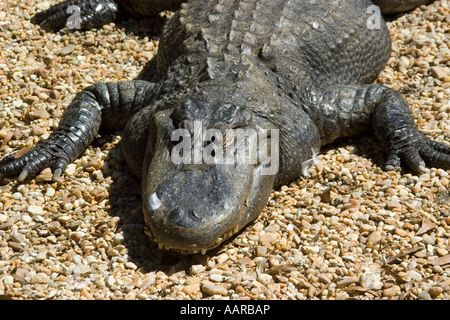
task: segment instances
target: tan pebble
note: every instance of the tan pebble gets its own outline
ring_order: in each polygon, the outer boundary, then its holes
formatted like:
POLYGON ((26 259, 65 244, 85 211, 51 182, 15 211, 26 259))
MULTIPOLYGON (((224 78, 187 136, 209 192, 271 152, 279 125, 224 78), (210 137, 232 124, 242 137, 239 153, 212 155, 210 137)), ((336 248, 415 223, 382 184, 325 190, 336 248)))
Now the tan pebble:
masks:
POLYGON ((44 133, 44 129, 42 127, 35 125, 31 127, 31 135, 34 136, 39 136, 43 134, 44 133))
POLYGON ((401 289, 398 285, 394 285, 388 288, 384 289, 383 290, 383 296, 386 297, 391 298, 399 294, 401 290, 401 289))
POLYGON ((47 228, 48 228, 50 232, 55 233, 61 232, 61 225, 59 221, 52 221, 47 224, 47 228))
POLYGON ((345 292, 341 292, 337 293, 335 299, 338 300, 346 300, 350 298, 350 296, 347 292, 343 291, 345 292))
POLYGON ((372 242, 374 244, 379 244, 382 238, 382 235, 380 231, 376 230, 369 235, 367 239, 367 242, 372 242))
POLYGON ((276 241, 278 237, 279 236, 275 233, 268 232, 260 236, 259 241, 262 245, 270 244, 276 241))
POLYGON ((255 266, 256 265, 255 261, 247 257, 245 257, 239 260, 239 264, 244 265, 250 268, 255 266))
POLYGON ((261 222, 257 222, 253 225, 252 229, 256 232, 259 232, 263 230, 264 226, 261 222))
POLYGON ((227 291, 223 286, 214 284, 212 283, 206 283, 202 285, 201 286, 201 290, 209 295, 219 295, 226 296, 228 292, 227 291))
POLYGON ((449 184, 449 180, 445 177, 440 180, 442 181, 440 181, 442 186, 447 187, 449 184))
POLYGON ((248 292, 240 285, 237 285, 235 289, 235 292, 238 293, 244 293, 248 292))
POLYGON ((443 248, 437 248, 436 251, 437 252, 439 256, 444 256, 450 253, 449 252, 449 251, 443 248))
POLYGON ((76 242, 77 242, 85 236, 84 232, 72 232, 69 236, 70 239, 75 241, 76 242))
POLYGON ((445 220, 446 224, 450 226, 450 216, 448 216, 445 220))
POLYGON ((412 190, 414 194, 418 194, 421 190, 421 186, 418 182, 412 189, 412 190))
POLYGON ((94 37, 88 37, 84 42, 85 45, 87 46, 91 46, 95 45, 96 41, 94 37))
POLYGON ((418 236, 413 236, 411 239, 411 244, 413 244, 413 245, 418 243, 423 240, 422 237, 418 236))
POLYGON ((53 174, 50 168, 47 168, 43 170, 39 175, 35 177, 35 181, 38 182, 48 182, 52 180, 53 174))
POLYGON ((401 205, 399 201, 395 200, 390 200, 392 201, 388 201, 386 205, 387 209, 392 210, 397 209, 401 209, 401 205))
POLYGON ((223 263, 229 259, 229 257, 227 253, 223 253, 217 256, 217 262, 218 264, 222 264, 223 263))
POLYGON ((60 53, 59 51, 58 55, 63 56, 69 55, 70 54, 74 51, 75 47, 75 45, 69 45, 60 50, 60 53))
POLYGON ((396 228, 395 230, 395 234, 396 234, 401 237, 405 237, 407 234, 408 233, 404 230, 400 228, 396 228))
POLYGON ((429 292, 429 293, 432 298, 436 298, 437 297, 444 291, 442 287, 438 286, 433 286, 435 287, 430 288, 428 292, 429 292))
POLYGON ((196 296, 200 291, 200 283, 195 283, 193 284, 188 285, 184 287, 183 286, 182 292, 191 296, 196 296))
POLYGON ((52 90, 51 92, 50 90, 49 96, 50 98, 55 99, 55 100, 59 98, 61 94, 60 92, 56 90, 52 90))
POLYGON ((410 231, 414 231, 415 229, 414 225, 410 224, 412 223, 407 222, 403 225, 403 229, 404 228, 410 231))
POLYGON ((435 67, 432 67, 430 71, 431 71, 431 75, 435 78, 442 80, 448 76, 448 74, 445 68, 437 66, 433 66, 435 67))
POLYGON ((7 243, 9 247, 15 251, 19 251, 22 250, 22 247, 20 243, 12 241, 8 241, 7 243))
POLYGON ((256 255, 259 257, 263 257, 267 255, 267 247, 263 246, 257 246, 256 249, 256 255))
POLYGON ((34 111, 35 112, 30 112, 29 115, 32 119, 43 119, 45 120, 50 118, 50 114, 46 111, 44 107, 40 107, 40 108, 34 111))
POLYGON ((321 276, 320 274, 318 278, 322 283, 326 284, 330 282, 331 282, 330 278, 323 274, 321 274, 321 276))
POLYGON ((56 219, 60 222, 65 223, 69 221, 71 219, 70 216, 66 215, 62 215, 60 216, 56 219))
POLYGON ((11 240, 11 241, 21 243, 26 241, 26 237, 22 234, 18 232, 14 231, 9 236, 11 240))
POLYGON ((86 289, 88 288, 84 288, 80 290, 80 294, 85 297, 85 298, 89 300, 93 300, 95 299, 93 295, 86 289))
POLYGON ((336 284, 336 285, 338 288, 345 287, 351 284, 358 282, 358 277, 346 277, 341 280, 339 280, 336 284))
POLYGON ((374 227, 368 224, 362 224, 360 227, 360 231, 363 232, 371 231, 374 227))

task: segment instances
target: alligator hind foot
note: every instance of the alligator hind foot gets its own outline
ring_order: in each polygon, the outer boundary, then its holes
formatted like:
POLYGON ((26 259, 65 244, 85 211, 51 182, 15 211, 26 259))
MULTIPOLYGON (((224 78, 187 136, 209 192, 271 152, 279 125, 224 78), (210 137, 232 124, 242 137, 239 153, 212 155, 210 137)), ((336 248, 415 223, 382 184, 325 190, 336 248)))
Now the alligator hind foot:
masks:
POLYGON ((419 131, 416 126, 411 112, 406 102, 398 92, 383 87, 380 92, 381 97, 377 104, 372 120, 372 125, 377 136, 387 149, 388 154, 388 158, 385 164, 385 170, 393 170, 401 167, 401 163, 403 163, 415 172, 428 172, 427 167, 436 167, 446 169, 450 169, 450 146, 431 140, 419 131))
POLYGON ((115 21, 119 13, 118 5, 112 0, 68 0, 51 7, 44 11, 38 13, 32 17, 31 22, 37 24, 45 30, 50 31, 57 31, 67 26, 70 29, 88 29, 101 26, 108 23, 115 21))
POLYGON ((417 172, 428 172, 427 167, 434 167, 446 169, 450 168, 450 146, 431 140, 417 130, 412 130, 405 129, 401 130, 397 130, 393 139, 395 142, 391 143, 391 146, 388 158, 385 164, 385 170, 396 170, 401 167, 401 163, 403 160, 408 167, 417 172))

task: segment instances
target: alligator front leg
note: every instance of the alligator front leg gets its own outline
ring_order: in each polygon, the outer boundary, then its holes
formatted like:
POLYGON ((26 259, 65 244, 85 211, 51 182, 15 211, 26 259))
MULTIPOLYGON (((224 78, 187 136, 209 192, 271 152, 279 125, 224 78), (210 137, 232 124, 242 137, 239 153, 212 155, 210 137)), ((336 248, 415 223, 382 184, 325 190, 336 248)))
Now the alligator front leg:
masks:
POLYGON ((413 116, 404 98, 396 91, 380 85, 349 85, 334 87, 324 92, 312 92, 310 100, 314 103, 308 104, 305 108, 317 126, 321 136, 322 144, 327 144, 340 137, 353 136, 372 128, 376 136, 385 147, 388 154, 388 158, 385 164, 385 169, 390 170, 401 167, 402 163, 417 172, 425 172, 427 165, 446 169, 450 167, 450 146, 430 140, 417 129, 413 116))
POLYGON ((131 116, 152 101, 154 83, 138 80, 114 83, 97 83, 81 91, 66 109, 61 119, 58 127, 50 136, 27 153, 17 158, 13 155, 8 155, 0 161, 0 176, 18 176, 19 181, 32 178, 45 168, 50 167, 53 173, 53 179, 57 179, 64 171, 68 164, 80 156, 96 137, 100 129, 122 129, 131 116))
POLYGON ((44 30, 51 31, 57 31, 67 26, 71 29, 88 29, 96 27, 100 27, 105 24, 115 21, 119 14, 119 9, 116 3, 112 0, 68 0, 51 7, 48 9, 38 13, 32 17, 31 22, 40 25, 44 30))

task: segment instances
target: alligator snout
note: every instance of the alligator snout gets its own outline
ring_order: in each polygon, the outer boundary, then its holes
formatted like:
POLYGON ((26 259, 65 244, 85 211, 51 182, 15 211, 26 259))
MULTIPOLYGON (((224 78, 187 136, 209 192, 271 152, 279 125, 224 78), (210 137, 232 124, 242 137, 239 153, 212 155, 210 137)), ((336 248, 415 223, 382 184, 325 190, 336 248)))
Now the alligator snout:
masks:
POLYGON ((150 181, 152 192, 146 195, 144 208, 146 222, 149 229, 148 233, 162 248, 171 249, 183 252, 201 252, 216 246, 243 227, 245 203, 251 188, 252 179, 243 170, 237 170, 239 179, 229 179, 236 174, 236 168, 224 165, 212 167, 208 170, 179 168, 155 186, 150 181))

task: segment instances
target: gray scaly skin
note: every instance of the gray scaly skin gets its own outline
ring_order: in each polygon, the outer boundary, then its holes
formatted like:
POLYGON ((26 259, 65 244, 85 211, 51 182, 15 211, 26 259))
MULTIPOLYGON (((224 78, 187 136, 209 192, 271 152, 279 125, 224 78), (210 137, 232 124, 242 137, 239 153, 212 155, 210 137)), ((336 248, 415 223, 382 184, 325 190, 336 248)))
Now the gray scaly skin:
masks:
MULTIPOLYGON (((19 175, 19 182, 31 178, 47 167, 51 167, 56 178, 62 174, 66 166, 81 154, 97 135, 100 129, 123 128, 122 149, 128 164, 136 175, 142 179, 143 209, 149 235, 163 247, 185 253, 202 252, 216 246, 256 218, 266 204, 271 189, 290 182, 307 169, 321 146, 341 137, 356 135, 370 129, 385 147, 388 155, 386 168, 390 170, 404 165, 418 172, 426 170, 426 165, 450 168, 450 147, 430 140, 419 132, 406 102, 398 92, 373 82, 384 67, 391 50, 389 33, 383 21, 379 28, 368 28, 371 0, 335 0, 191 0, 181 5, 164 29, 157 56, 158 81, 154 83, 141 80, 95 84, 80 92, 64 113, 59 126, 49 138, 18 159, 11 155, 1 161, 0 174, 7 176, 19 175), (200 119, 204 129, 215 128, 222 132, 228 128, 279 129, 279 169, 276 175, 260 175, 262 163, 222 165, 200 164, 174 164, 170 155, 172 149, 171 132, 180 127, 192 132, 192 122, 200 119)), ((408 9, 428 1, 379 1, 373 2, 390 6, 381 8, 385 13, 408 9)), ((160 1, 148 2, 160 5, 160 1)))

